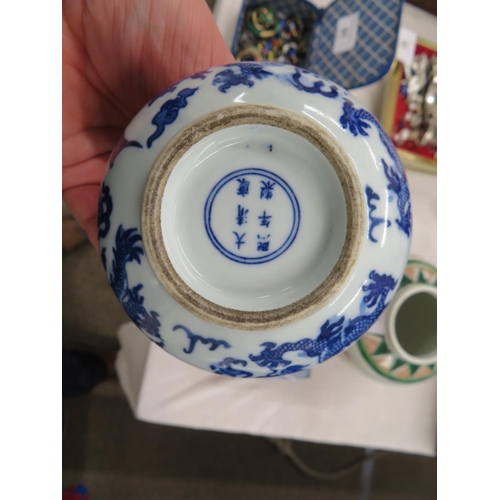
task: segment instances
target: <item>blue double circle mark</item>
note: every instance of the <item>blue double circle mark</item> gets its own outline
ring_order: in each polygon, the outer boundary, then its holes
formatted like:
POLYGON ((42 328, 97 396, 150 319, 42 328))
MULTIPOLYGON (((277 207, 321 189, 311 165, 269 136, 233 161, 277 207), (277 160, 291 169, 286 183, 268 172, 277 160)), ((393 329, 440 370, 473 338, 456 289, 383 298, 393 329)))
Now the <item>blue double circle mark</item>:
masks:
POLYGON ((297 235, 300 223, 300 208, 296 197, 292 189, 282 178, 275 174, 266 170, 258 168, 246 168, 232 172, 221 179, 212 189, 206 201, 204 211, 204 219, 206 231, 212 243, 217 249, 221 253, 229 259, 239 263, 248 264, 260 264, 274 260, 285 252, 293 243, 297 235), (216 197, 220 190, 228 183, 242 176, 257 176, 266 178, 278 184, 286 193, 290 201, 293 214, 293 221, 291 231, 283 244, 277 249, 260 257, 246 257, 238 255, 228 250, 219 242, 212 229, 211 224, 211 217, 213 204, 216 197))

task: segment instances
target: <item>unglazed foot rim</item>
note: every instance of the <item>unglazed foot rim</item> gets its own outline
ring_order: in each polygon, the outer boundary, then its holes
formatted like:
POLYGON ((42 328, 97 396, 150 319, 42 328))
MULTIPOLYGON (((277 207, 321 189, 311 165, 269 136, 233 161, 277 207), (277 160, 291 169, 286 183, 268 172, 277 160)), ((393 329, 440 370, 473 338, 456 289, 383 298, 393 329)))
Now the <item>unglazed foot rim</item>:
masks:
POLYGON ((364 195, 355 167, 335 138, 312 120, 280 108, 258 105, 242 105, 225 108, 206 115, 186 127, 163 149, 152 168, 145 190, 142 211, 142 235, 147 256, 157 278, 170 295, 187 310, 210 323, 231 329, 253 331, 280 328, 305 318, 320 310, 334 298, 344 286, 355 265, 366 234, 366 211, 364 195), (250 124, 266 125, 287 130, 306 139, 322 153, 334 169, 344 193, 347 222, 345 240, 339 257, 332 269, 320 285, 299 300, 285 306, 263 311, 246 311, 224 307, 203 297, 186 284, 175 269, 165 246, 161 223, 161 208, 164 192, 171 173, 184 154, 194 145, 209 135, 225 128, 250 124))

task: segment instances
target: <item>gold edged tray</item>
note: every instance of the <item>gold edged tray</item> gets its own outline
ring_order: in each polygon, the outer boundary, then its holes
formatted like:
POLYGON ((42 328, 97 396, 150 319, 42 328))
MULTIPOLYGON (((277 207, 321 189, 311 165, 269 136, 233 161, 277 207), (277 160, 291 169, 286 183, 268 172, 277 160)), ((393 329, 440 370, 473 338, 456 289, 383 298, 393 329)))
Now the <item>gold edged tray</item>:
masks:
MULTIPOLYGON (((392 141, 394 130, 394 118, 399 90, 403 72, 403 64, 395 60, 392 65, 385 79, 385 83, 383 97, 383 102, 381 114, 381 123, 392 141)), ((437 173, 437 160, 433 160, 411 152, 395 145, 398 154, 405 168, 422 171, 435 174, 437 173)), ((418 38, 417 44, 435 51, 437 51, 437 45, 418 38)))

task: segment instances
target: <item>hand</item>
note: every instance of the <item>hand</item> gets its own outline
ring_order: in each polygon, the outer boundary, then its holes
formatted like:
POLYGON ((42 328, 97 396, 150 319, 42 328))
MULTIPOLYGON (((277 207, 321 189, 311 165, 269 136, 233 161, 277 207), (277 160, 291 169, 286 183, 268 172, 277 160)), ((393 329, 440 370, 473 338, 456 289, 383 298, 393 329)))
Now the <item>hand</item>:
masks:
POLYGON ((205 0, 63 0, 63 198, 77 221, 85 230, 92 244, 97 248, 97 213, 100 188, 110 153, 129 122, 142 107, 157 94, 181 79, 211 66, 227 64, 234 61, 221 36, 205 0))

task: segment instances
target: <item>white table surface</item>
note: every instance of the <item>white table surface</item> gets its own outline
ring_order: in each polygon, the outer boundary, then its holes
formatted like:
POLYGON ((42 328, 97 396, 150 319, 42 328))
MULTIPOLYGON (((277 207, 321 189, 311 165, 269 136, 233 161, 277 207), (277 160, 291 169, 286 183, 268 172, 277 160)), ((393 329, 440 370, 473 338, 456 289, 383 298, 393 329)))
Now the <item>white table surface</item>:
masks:
MULTIPOLYGON (((398 451, 433 456, 436 450, 436 378, 412 385, 389 385, 369 378, 350 363, 346 356, 340 355, 312 369, 310 378, 299 380, 245 380, 219 376, 197 369, 176 359, 151 342, 131 323, 122 327, 118 334, 121 346, 116 366, 120 382, 136 418, 160 424, 228 432, 232 432, 398 451)), ((408 170, 414 222, 411 253, 436 265, 436 176, 408 170)), ((403 9, 402 26, 416 31, 418 36, 436 42, 436 18, 406 3, 403 9)), ((218 0, 214 15, 228 46, 232 41, 240 0, 218 0)), ((352 92, 368 108, 378 115, 382 85, 378 82, 352 92)), ((324 6, 325 2, 317 0, 316 4, 324 6)))

